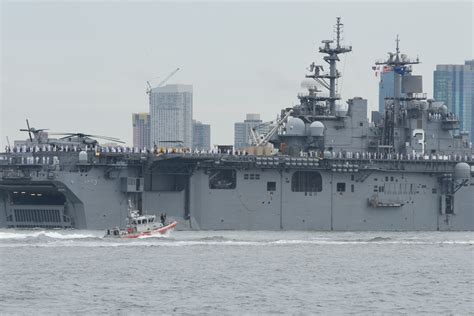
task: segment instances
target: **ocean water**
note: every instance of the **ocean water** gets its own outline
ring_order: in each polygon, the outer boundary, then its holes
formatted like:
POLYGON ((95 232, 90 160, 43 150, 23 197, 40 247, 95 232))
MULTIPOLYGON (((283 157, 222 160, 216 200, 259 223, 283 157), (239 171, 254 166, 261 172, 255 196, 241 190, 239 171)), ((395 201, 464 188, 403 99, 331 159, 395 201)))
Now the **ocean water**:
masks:
POLYGON ((192 232, 174 231, 169 236, 129 240, 104 239, 100 231, 46 231, 0 230, 0 314, 178 314, 182 315, 207 314, 219 315, 242 314, 439 314, 472 315, 474 310, 474 234, 470 232, 259 232, 235 231, 192 232))

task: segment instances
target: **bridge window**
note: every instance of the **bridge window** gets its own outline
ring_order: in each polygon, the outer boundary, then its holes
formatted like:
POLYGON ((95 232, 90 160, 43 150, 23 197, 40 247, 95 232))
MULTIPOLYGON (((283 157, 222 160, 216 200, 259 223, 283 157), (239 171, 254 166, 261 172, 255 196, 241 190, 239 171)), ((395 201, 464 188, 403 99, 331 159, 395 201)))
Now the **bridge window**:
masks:
POLYGON ((236 171, 232 169, 222 169, 220 170, 212 170, 209 175, 209 188, 212 189, 235 189, 236 185, 236 171))
POLYGON ((244 180, 260 180, 260 174, 244 174, 244 180))
POLYGON ((322 178, 319 172, 313 171, 297 171, 292 175, 291 186, 293 192, 322 192, 322 178))

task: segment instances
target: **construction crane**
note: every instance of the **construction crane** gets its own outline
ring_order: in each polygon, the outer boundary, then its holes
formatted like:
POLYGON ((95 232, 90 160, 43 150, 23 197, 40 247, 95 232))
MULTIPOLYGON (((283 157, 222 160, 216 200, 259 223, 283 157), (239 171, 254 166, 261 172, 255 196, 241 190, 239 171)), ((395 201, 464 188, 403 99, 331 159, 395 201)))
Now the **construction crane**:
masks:
POLYGON ((251 133, 253 144, 253 145, 257 147, 261 147, 266 146, 271 138, 285 122, 288 118, 293 112, 292 108, 286 112, 284 116, 276 121, 276 125, 273 121, 260 124, 260 125, 256 126, 251 129, 251 133), (260 127, 267 126, 269 125, 274 125, 272 129, 265 135, 258 135, 258 128, 260 127))
MULTIPOLYGON (((156 87, 160 87, 162 86, 173 76, 181 69, 178 67, 162 80, 156 87)), ((151 94, 152 87, 149 81, 146 81, 147 85, 147 89, 146 92, 148 95, 152 95, 151 94)))

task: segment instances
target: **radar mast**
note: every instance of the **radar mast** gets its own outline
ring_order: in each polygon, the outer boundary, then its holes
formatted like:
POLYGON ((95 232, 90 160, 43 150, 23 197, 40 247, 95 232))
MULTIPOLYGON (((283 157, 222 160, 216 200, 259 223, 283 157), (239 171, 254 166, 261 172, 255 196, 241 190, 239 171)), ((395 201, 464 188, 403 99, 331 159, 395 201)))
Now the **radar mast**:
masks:
MULTIPOLYGON (((341 73, 337 70, 336 63, 340 60, 338 55, 347 53, 352 51, 352 46, 345 46, 341 45, 343 26, 341 22, 341 18, 337 17, 335 28, 336 41, 334 45, 334 40, 323 40, 322 43, 324 45, 319 48, 319 52, 328 55, 322 58, 329 64, 329 73, 320 73, 319 71, 315 71, 314 75, 306 76, 314 79, 318 82, 324 82, 323 86, 329 90, 329 97, 325 98, 328 101, 331 115, 335 115, 335 102, 341 98, 337 93, 337 79, 341 77, 341 73), (329 81, 329 85, 323 80, 328 79, 329 81)), ((316 66, 317 68, 313 67, 313 69, 323 69, 322 66, 316 66)))
POLYGON ((380 60, 375 62, 376 65, 386 67, 394 72, 394 87, 393 104, 390 106, 386 106, 384 116, 384 129, 381 147, 389 149, 389 151, 393 151, 395 144, 395 129, 400 127, 399 125, 401 114, 401 105, 400 101, 402 98, 402 77, 411 73, 412 70, 411 65, 418 64, 420 63, 419 58, 413 59, 408 58, 405 54, 400 53, 400 40, 397 33, 396 41, 396 48, 395 52, 388 52, 389 57, 384 60, 380 60))

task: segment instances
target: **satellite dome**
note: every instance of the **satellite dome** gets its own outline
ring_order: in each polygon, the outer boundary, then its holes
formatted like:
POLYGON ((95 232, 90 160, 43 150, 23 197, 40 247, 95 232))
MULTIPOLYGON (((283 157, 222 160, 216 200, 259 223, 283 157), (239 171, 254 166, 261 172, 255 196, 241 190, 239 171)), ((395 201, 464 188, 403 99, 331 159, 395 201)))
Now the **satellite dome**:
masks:
POLYGON ((286 125, 286 135, 291 136, 304 136, 305 134, 305 125, 303 121, 301 119, 293 117, 289 117, 287 122, 286 125))
POLYGON ((470 167, 467 163, 463 162, 462 162, 455 164, 454 173, 454 178, 457 179, 469 179, 470 177, 470 167))
POLYGON ((316 137, 320 137, 324 136, 324 129, 325 127, 323 123, 319 121, 314 121, 316 122, 312 122, 310 126, 310 135, 316 137))
POLYGON ((348 105, 346 104, 336 104, 335 108, 336 116, 345 116, 347 112, 348 108, 348 105))

